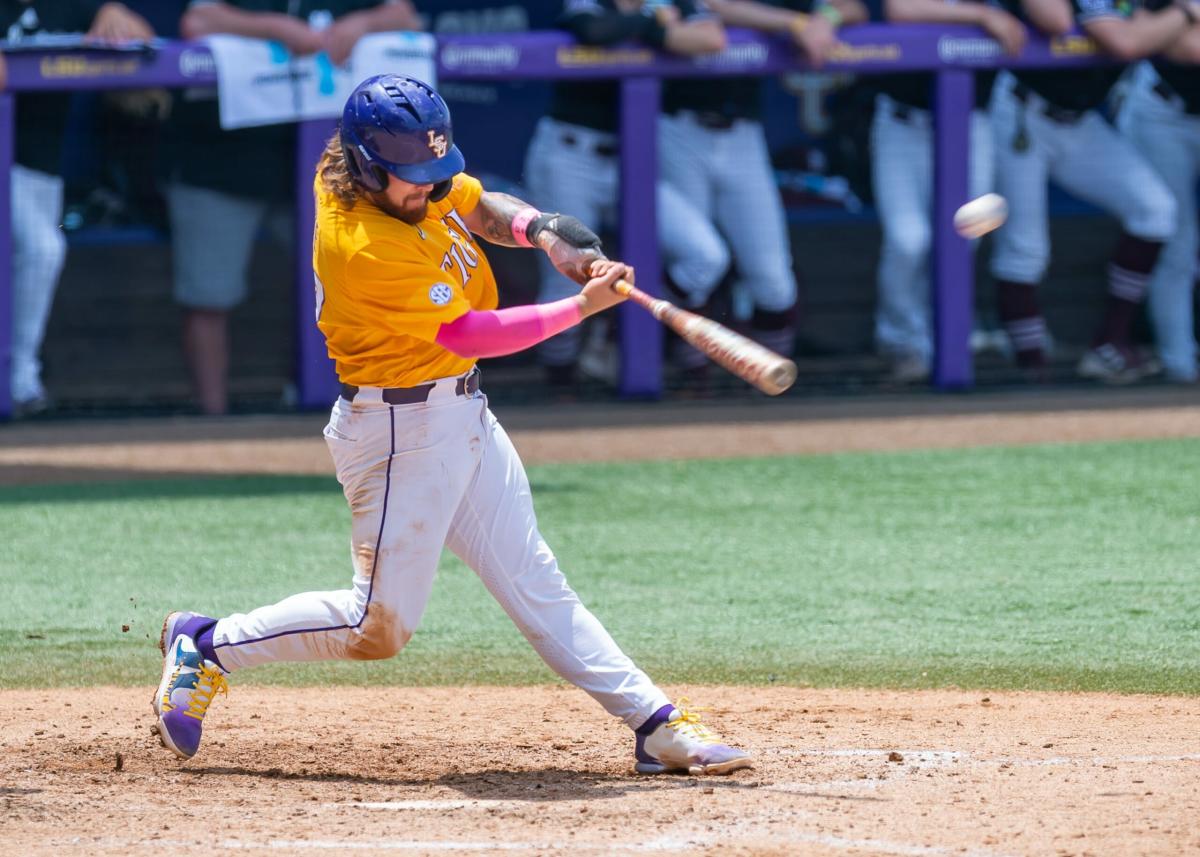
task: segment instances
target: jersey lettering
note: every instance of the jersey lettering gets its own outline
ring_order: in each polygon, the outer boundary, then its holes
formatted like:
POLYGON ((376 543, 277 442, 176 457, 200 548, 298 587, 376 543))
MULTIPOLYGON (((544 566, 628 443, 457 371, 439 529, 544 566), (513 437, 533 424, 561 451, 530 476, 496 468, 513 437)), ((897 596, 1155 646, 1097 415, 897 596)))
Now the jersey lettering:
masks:
POLYGON ((456 210, 452 209, 442 220, 447 229, 447 233, 454 243, 449 252, 445 254, 441 263, 442 270, 448 271, 457 265, 459 278, 464 286, 471 278, 471 269, 477 268, 479 261, 478 251, 469 237, 470 231, 461 217, 456 210), (449 221, 453 222, 461 231, 456 230, 449 221))

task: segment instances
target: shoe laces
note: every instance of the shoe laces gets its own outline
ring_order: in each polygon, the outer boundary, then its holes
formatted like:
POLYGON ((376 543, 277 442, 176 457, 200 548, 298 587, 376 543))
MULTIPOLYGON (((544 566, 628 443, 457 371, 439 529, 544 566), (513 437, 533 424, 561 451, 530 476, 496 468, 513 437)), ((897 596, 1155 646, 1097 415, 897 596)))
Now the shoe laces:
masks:
POLYGON ((228 686, 225 678, 218 667, 209 663, 203 663, 199 669, 197 683, 190 696, 187 711, 183 714, 198 720, 203 720, 206 712, 217 692, 227 695, 228 691, 228 686))
POLYGON ((686 698, 681 698, 676 706, 679 716, 665 724, 668 728, 676 731, 686 736, 707 744, 720 743, 720 738, 715 733, 702 723, 698 712, 705 711, 711 711, 711 708, 689 707, 691 701, 686 698))

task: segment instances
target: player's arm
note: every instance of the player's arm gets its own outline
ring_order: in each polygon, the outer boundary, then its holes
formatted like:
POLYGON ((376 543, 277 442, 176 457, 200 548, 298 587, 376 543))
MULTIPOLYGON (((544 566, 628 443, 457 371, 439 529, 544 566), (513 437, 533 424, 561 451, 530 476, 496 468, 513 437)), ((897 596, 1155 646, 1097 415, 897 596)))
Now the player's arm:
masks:
POLYGON ((685 56, 696 56, 722 52, 727 44, 725 29, 719 20, 709 15, 693 14, 683 18, 676 7, 672 6, 657 7, 656 12, 661 13, 660 20, 665 21, 665 35, 663 47, 669 52, 685 56))
POLYGON ((116 42, 148 40, 154 37, 153 28, 143 17, 119 2, 110 2, 102 5, 97 11, 86 35, 111 42, 116 42))
POLYGON ((682 16, 675 6, 648 7, 636 12, 625 12, 607 9, 590 0, 576 0, 568 4, 568 9, 560 21, 560 26, 572 34, 580 44, 606 46, 632 40, 682 55, 695 55, 718 52, 725 48, 725 32, 719 22, 709 16, 692 15, 682 16))
POLYGON ((507 194, 486 191, 481 194, 478 204, 462 218, 471 232, 493 243, 505 246, 539 247, 547 253, 558 270, 579 284, 587 283, 591 263, 602 257, 599 237, 579 220, 567 215, 540 212, 522 200, 507 194))
POLYGON ((1200 64, 1200 24, 1189 27, 1187 31, 1164 52, 1165 56, 1175 62, 1183 64, 1200 64))
POLYGON ((282 13, 245 11, 222 2, 207 2, 190 5, 180 20, 180 33, 184 39, 195 39, 214 34, 230 34, 281 42, 296 55, 315 54, 323 48, 322 34, 310 27, 306 21, 282 13))
POLYGON ((461 357, 468 358, 497 357, 525 350, 579 323, 583 319, 625 300, 612 287, 618 279, 633 282, 633 269, 617 261, 598 259, 591 264, 591 276, 579 294, 547 304, 532 304, 496 310, 469 310, 451 322, 443 323, 439 328, 435 339, 438 344, 461 357))
POLYGON ((1020 0, 1019 6, 1021 11, 1031 24, 1042 33, 1049 36, 1059 36, 1064 35, 1073 29, 1075 21, 1072 5, 1068 0, 1020 0))
POLYGON ((1180 2, 1155 12, 1141 11, 1130 19, 1121 18, 1114 12, 1108 14, 1100 13, 1080 20, 1081 27, 1107 54, 1123 62, 1132 62, 1159 53, 1176 41, 1189 26, 1193 18, 1200 18, 1200 2, 1180 2))
MULTIPOLYGON (((707 6, 717 14, 725 25, 783 34, 791 34, 800 23, 810 18, 807 14, 750 0, 707 0, 707 6)), ((815 4, 815 13, 820 14, 820 9, 827 6, 836 10, 837 14, 828 17, 840 19, 840 23, 849 24, 864 23, 869 16, 865 5, 859 0, 831 0, 827 2, 815 4)))
POLYGON ((709 0, 708 4, 727 26, 741 27, 789 35, 814 66, 821 66, 837 44, 836 31, 841 25, 865 22, 869 17, 866 7, 860 0, 824 0, 816 3, 812 15, 749 0, 709 0))
POLYGON ((417 14, 409 0, 386 0, 373 8, 352 12, 336 19, 331 26, 322 33, 325 49, 333 64, 341 65, 348 59, 357 41, 368 33, 420 29, 420 22, 417 14))
POLYGON ((943 0, 885 0, 885 15, 889 21, 901 23, 942 23, 976 25, 990 34, 1009 55, 1018 55, 1023 48, 1026 40, 1026 28, 1015 16, 999 8, 981 3, 948 3, 943 0))

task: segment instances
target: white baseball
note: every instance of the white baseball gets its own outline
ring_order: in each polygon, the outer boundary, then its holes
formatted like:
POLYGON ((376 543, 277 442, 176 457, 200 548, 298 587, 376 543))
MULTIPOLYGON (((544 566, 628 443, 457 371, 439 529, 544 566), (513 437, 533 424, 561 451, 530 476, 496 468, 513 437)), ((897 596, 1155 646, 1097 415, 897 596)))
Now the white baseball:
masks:
POLYGON ((1005 222, 1008 212, 1007 202, 1003 196, 995 193, 988 193, 965 204, 956 211, 953 221, 956 231, 965 238, 971 239, 978 238, 996 229, 1005 222))

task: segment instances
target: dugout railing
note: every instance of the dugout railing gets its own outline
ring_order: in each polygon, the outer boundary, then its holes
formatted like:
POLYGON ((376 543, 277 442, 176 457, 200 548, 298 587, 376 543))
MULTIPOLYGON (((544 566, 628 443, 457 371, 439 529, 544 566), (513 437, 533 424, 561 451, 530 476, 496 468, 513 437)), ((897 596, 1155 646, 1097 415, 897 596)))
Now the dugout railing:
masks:
MULTIPOLYGON (((974 290, 973 260, 968 242, 952 229, 953 212, 967 199, 969 115, 974 103, 973 78, 977 68, 1068 67, 1100 63, 1093 41, 1077 33, 1049 40, 1033 37, 1020 57, 1005 57, 994 40, 972 27, 863 25, 841 30, 841 44, 823 70, 870 74, 921 71, 933 72, 935 127, 933 294, 935 341, 933 384, 942 390, 965 389, 974 384, 970 343, 974 290)), ((619 79, 621 88, 621 241, 624 259, 642 272, 638 284, 651 293, 658 290, 659 253, 656 240, 654 188, 657 170, 656 127, 662 78, 776 74, 810 69, 791 42, 733 29, 724 53, 693 59, 666 56, 636 45, 601 48, 579 46, 563 33, 545 32, 440 37, 435 51, 440 80, 619 79)), ((144 50, 47 49, 6 52, 8 85, 0 95, 0 199, 11 199, 10 177, 13 152, 14 92, 70 91, 192 86, 216 82, 215 66, 206 47, 196 42, 163 42, 144 50)), ((299 408, 325 408, 336 395, 336 381, 319 332, 312 321, 315 299, 311 273, 312 170, 335 123, 322 120, 299 123, 296 163, 296 388, 299 408)), ((624 397, 655 398, 663 391, 662 329, 649 315, 634 307, 622 306, 619 391, 624 397)), ((10 374, 12 323, 11 264, 0 265, 0 420, 11 416, 10 374)), ((0 205, 0 258, 11 259, 11 205, 0 205)))

